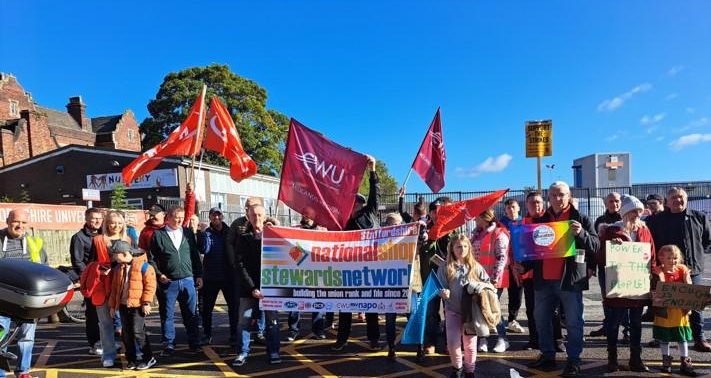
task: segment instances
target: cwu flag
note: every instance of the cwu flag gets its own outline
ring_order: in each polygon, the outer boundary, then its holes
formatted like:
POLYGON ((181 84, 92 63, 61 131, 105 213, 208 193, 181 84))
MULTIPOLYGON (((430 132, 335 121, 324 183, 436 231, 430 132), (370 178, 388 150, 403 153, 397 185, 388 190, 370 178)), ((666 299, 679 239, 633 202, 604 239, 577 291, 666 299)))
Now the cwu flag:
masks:
POLYGON ((413 308, 410 318, 406 326, 400 344, 423 344, 428 305, 431 300, 439 295, 439 291, 444 288, 436 276, 434 272, 431 272, 426 281, 423 289, 413 308))

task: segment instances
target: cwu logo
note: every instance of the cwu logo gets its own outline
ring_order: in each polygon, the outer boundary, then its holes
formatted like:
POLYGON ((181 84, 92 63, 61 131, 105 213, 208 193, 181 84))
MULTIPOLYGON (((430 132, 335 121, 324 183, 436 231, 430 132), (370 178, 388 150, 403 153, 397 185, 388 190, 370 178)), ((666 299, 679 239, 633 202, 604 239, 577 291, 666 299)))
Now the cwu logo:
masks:
POLYGON ((301 161, 306 169, 313 174, 314 177, 318 179, 320 175, 320 181, 328 179, 333 185, 338 186, 342 181, 344 176, 345 170, 340 167, 340 175, 338 172, 339 169, 336 165, 319 160, 318 156, 310 152, 307 152, 302 155, 295 154, 296 158, 301 161))

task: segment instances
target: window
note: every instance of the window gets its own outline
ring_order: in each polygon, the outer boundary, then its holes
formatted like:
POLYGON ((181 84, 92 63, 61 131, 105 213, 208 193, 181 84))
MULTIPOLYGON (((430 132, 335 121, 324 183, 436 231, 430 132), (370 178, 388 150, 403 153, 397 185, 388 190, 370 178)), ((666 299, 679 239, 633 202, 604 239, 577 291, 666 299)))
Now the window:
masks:
POLYGON ((134 131, 130 129, 128 131, 128 140, 129 142, 133 142, 134 135, 134 131))
POLYGON ((18 102, 13 100, 9 100, 9 105, 10 115, 13 116, 19 116, 19 104, 18 102))

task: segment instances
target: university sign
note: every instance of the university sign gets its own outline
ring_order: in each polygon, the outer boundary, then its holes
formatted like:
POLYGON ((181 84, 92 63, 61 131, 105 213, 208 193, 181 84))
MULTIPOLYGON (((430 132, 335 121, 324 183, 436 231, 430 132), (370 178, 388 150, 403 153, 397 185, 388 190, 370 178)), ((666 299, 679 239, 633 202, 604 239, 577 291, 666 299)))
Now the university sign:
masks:
MULTIPOLYGON (((175 169, 158 169, 139 177, 135 178, 128 189, 139 189, 165 187, 172 187, 177 186, 177 174, 175 169)), ((91 189, 95 189, 101 191, 110 191, 114 189, 117 184, 123 182, 122 173, 117 171, 116 173, 110 173, 92 174, 86 176, 86 188, 91 189)))

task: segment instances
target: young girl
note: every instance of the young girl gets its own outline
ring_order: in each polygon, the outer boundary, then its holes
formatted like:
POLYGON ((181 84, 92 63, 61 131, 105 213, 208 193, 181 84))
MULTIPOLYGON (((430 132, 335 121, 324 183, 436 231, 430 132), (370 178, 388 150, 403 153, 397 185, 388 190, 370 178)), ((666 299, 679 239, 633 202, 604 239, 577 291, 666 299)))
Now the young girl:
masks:
MULTIPOLYGON (((670 341, 677 341, 679 346, 681 365, 681 374, 692 377, 699 376, 694 370, 688 354, 688 342, 693 340, 689 321, 688 310, 672 307, 668 307, 661 310, 667 313, 665 317, 655 313, 653 332, 654 339, 659 340, 663 359, 662 372, 671 373, 672 359, 670 352, 670 341)), ((691 284, 690 272, 688 268, 682 264, 683 257, 679 248, 674 245, 666 245, 659 249, 658 255, 660 266, 655 278, 661 282, 678 282, 691 284)))
POLYGON ((444 288, 440 290, 440 296, 445 300, 445 310, 447 346, 454 370, 450 377, 461 378, 463 369, 467 378, 474 377, 475 363, 477 351, 477 335, 466 335, 463 330, 463 311, 461 303, 463 295, 468 295, 465 291, 469 283, 480 282, 489 282, 489 277, 481 265, 477 263, 472 254, 472 245, 466 235, 460 234, 452 238, 447 248, 447 264, 438 270, 437 276, 444 288), (462 340, 464 340, 464 356, 462 356, 462 340))

